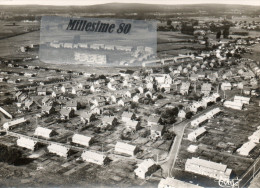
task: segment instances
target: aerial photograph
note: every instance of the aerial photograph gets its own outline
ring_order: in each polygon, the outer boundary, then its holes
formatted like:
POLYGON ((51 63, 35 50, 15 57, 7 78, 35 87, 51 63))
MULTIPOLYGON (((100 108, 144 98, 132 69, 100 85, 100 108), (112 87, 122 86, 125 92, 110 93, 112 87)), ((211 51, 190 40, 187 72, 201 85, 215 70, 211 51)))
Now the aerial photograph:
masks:
POLYGON ((0 187, 90 187, 111 188, 115 187, 142 188, 260 188, 260 182, 260 0, 254 0, 98 0, 0 0, 0 187))

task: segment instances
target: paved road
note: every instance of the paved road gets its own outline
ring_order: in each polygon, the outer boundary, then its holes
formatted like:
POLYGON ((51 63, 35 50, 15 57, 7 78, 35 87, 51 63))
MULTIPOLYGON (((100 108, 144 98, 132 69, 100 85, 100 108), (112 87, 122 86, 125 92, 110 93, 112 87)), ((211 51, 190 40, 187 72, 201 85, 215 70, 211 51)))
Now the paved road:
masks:
POLYGON ((179 151, 183 137, 186 126, 193 120, 197 118, 203 114, 213 109, 214 108, 218 107, 218 104, 214 104, 216 105, 211 106, 192 117, 191 119, 187 120, 184 121, 176 125, 174 125, 174 131, 176 135, 175 139, 168 156, 162 163, 161 161, 161 167, 163 170, 163 174, 165 177, 168 176, 172 177, 172 175, 171 175, 174 169, 175 163, 178 156, 179 151))

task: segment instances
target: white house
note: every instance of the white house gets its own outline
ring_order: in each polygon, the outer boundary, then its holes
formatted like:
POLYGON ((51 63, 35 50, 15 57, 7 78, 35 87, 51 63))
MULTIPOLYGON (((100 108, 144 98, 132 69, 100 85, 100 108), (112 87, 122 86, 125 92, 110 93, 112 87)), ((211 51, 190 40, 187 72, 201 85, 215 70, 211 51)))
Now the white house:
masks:
POLYGON ((227 82, 225 82, 221 84, 221 90, 231 90, 232 88, 232 87, 231 83, 227 82))
POLYGON ((53 143, 51 144, 47 147, 47 148, 50 153, 53 153, 58 155, 62 157, 68 157, 70 149, 70 148, 57 144, 53 143))
POLYGON ((245 143, 236 151, 241 155, 246 156, 248 156, 250 152, 254 149, 257 144, 256 143, 252 141, 249 141, 245 143))
POLYGON ((93 137, 83 135, 79 134, 74 134, 72 137, 72 141, 73 143, 88 147, 89 147, 89 146, 93 141, 93 137))
POLYGON ((17 145, 21 147, 26 148, 30 150, 34 151, 36 147, 37 141, 35 141, 31 139, 23 137, 20 137, 17 141, 17 145))
POLYGON ((232 169, 227 168, 227 165, 221 164, 214 162, 192 157, 192 159, 187 159, 186 163, 185 164, 185 171, 187 171, 202 175, 206 176, 219 180, 230 180, 231 172, 232 174, 232 169))
POLYGON ((193 141, 195 141, 201 136, 205 133, 206 133, 206 129, 203 127, 201 127, 188 134, 188 140, 193 141))
POLYGON ((49 137, 53 136, 54 132, 53 130, 47 128, 41 127, 37 127, 35 130, 34 135, 36 136, 40 136, 44 138, 51 138, 49 137))
POLYGON ((24 117, 22 118, 16 119, 12 121, 6 122, 3 124, 3 128, 6 130, 8 130, 18 125, 26 122, 27 121, 24 117))
POLYGON ((135 155, 137 151, 137 147, 136 146, 121 142, 118 141, 115 146, 115 152, 126 154, 132 156, 134 156, 135 155))
POLYGON ((161 179, 158 185, 158 188, 203 188, 200 186, 196 185, 183 181, 175 179, 175 178, 168 177, 165 179, 161 179))
POLYGON ((134 171, 136 175, 137 176, 141 179, 145 179, 146 177, 151 175, 155 172, 157 171, 158 167, 155 162, 151 159, 147 159, 142 162, 143 163, 138 164, 138 168, 134 170, 134 171))
POLYGON ((234 102, 240 102, 244 104, 249 104, 250 100, 250 97, 239 96, 235 96, 234 98, 234 102))
POLYGON ((225 101, 223 105, 226 107, 238 110, 242 110, 243 106, 243 103, 240 101, 225 101))
POLYGON ((108 161, 109 160, 107 156, 102 154, 94 153, 96 152, 88 151, 84 150, 81 156, 81 157, 84 161, 100 165, 105 165, 108 161))

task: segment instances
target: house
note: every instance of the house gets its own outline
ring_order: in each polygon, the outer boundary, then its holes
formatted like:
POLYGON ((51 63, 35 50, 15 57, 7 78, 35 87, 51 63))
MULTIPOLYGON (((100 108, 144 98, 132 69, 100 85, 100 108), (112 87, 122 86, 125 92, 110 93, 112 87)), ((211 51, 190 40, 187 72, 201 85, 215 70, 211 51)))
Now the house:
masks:
POLYGON ((160 137, 162 137, 163 133, 164 133, 165 127, 162 125, 152 125, 150 129, 151 133, 151 137, 155 138, 160 137))
POLYGON ((74 112, 74 111, 70 109, 68 109, 64 108, 60 110, 60 116, 61 120, 69 120, 72 116, 73 118, 74 112))
POLYGON ((147 122, 149 127, 153 126, 151 125, 156 125, 160 124, 162 120, 160 116, 151 115, 150 117, 149 115, 147 122))
POLYGON ((126 106, 124 105, 130 104, 130 100, 126 99, 121 99, 116 103, 120 106, 126 106))
POLYGON ((240 102, 244 104, 249 104, 250 100, 250 97, 239 96, 235 96, 234 98, 234 102, 240 102))
POLYGON ((260 137, 260 129, 259 129, 255 131, 252 135, 248 137, 249 140, 255 143, 259 143, 260 137))
POLYGON ((121 117, 122 117, 122 121, 124 122, 128 122, 134 119, 135 118, 135 114, 131 112, 124 111, 121 117))
POLYGON ((189 145, 189 148, 188 146, 187 151, 191 153, 195 153, 197 151, 198 147, 199 146, 193 145, 189 145))
POLYGON ((15 97, 18 101, 18 99, 20 96, 21 94, 22 96, 22 92, 20 91, 19 91, 15 93, 15 97))
POLYGON ((132 98, 136 93, 136 91, 134 90, 130 91, 127 91, 125 94, 126 97, 132 98))
POLYGON ((144 88, 140 86, 140 87, 137 88, 138 92, 142 94, 143 92, 144 94, 144 88))
POLYGON ((91 109, 90 112, 90 113, 99 115, 102 114, 102 110, 100 109, 101 108, 95 107, 91 109))
POLYGON ((244 86, 243 91, 244 94, 247 95, 251 95, 251 90, 253 89, 247 86, 244 86))
POLYGON ((55 108, 52 106, 43 105, 42 107, 42 111, 40 111, 44 114, 51 114, 55 113, 55 108))
POLYGON ((59 156, 67 158, 68 157, 70 152, 70 148, 69 148, 65 146, 54 143, 50 144, 47 148, 50 153, 53 153, 58 155, 59 156))
POLYGON ((232 88, 232 87, 231 83, 227 82, 225 82, 221 84, 221 90, 226 91, 227 90, 231 90, 232 88))
POLYGON ((190 107, 190 111, 195 113, 199 110, 198 109, 202 107, 202 102, 200 102, 196 101, 195 103, 194 101, 190 107))
POLYGON ((78 107, 78 102, 75 100, 71 100, 67 102, 66 101, 66 105, 65 108, 69 110, 72 110, 77 111, 78 107))
MULTIPOLYGON (((191 74, 189 78, 190 78, 190 80, 195 82, 196 81, 198 80, 198 74, 193 74, 195 73, 191 74)), ((197 68, 196 69, 197 71, 197 68)))
POLYGON ((126 122, 124 123, 126 123, 126 127, 129 129, 137 131, 138 130, 141 128, 140 123, 139 121, 131 120, 126 122))
POLYGON ((242 145, 237 151, 240 155, 247 156, 248 156, 251 151, 256 147, 257 143, 254 142, 250 140, 250 141, 247 142, 242 145))
POLYGON ((42 100, 42 105, 47 105, 51 103, 52 103, 51 98, 46 96, 46 98, 45 96, 42 100))
POLYGON ((93 137, 83 135, 79 134, 74 134, 72 137, 72 141, 73 143, 88 147, 93 143, 93 137))
POLYGON ((143 163, 138 164, 138 168, 134 170, 134 171, 136 175, 137 176, 141 179, 145 179, 146 177, 151 175, 158 170, 158 167, 155 162, 151 159, 147 159, 142 162, 143 163))
POLYGON ((187 140, 194 141, 195 141, 204 134, 206 133, 206 129, 203 127, 201 127, 197 129, 190 133, 189 133, 187 138, 189 139, 187 140))
POLYGON ((175 179, 176 178, 167 177, 166 179, 162 178, 159 183, 158 186, 158 188, 203 188, 200 186, 196 185, 183 181, 175 179))
POLYGON ((25 102, 24 109, 29 110, 36 110, 37 108, 37 107, 36 103, 32 100, 26 100, 25 102))
POLYGON ((210 94, 212 88, 212 84, 208 83, 203 83, 203 85, 201 87, 201 93, 207 96, 210 94))
POLYGON ((213 178, 217 180, 225 180, 229 182, 232 171, 232 169, 227 168, 227 165, 221 164, 214 162, 192 157, 191 159, 187 159, 186 163, 185 164, 185 171, 186 171, 202 175, 207 176, 213 178))
POLYGON ((55 135, 55 132, 52 130, 47 128, 41 127, 37 127, 35 130, 34 135, 38 137, 38 136, 49 139, 50 138, 55 135))
POLYGON ((146 88, 151 91, 152 89, 153 91, 153 83, 152 82, 148 82, 146 85, 146 88))
POLYGON ((152 92, 150 91, 146 91, 148 92, 145 92, 144 96, 148 98, 152 98, 153 96, 152 92))
POLYGON ((37 87, 37 95, 43 96, 47 95, 47 89, 42 87, 37 87))
POLYGON ((133 156, 137 153, 138 149, 136 146, 121 142, 118 141, 115 146, 115 152, 125 154, 132 156, 133 156))
POLYGON ((84 161, 100 165, 104 165, 108 163, 109 162, 109 158, 105 155, 96 153, 91 151, 84 150, 82 153, 81 157, 84 161))
POLYGON ((242 110, 243 106, 243 103, 240 101, 225 101, 223 105, 228 108, 230 108, 238 110, 242 110))
POLYGON ((183 82, 180 88, 180 93, 183 95, 187 95, 189 92, 190 87, 190 83, 188 82, 183 82))
POLYGON ((17 145, 21 147, 26 148, 33 151, 35 150, 37 145, 37 141, 35 141, 31 139, 23 137, 19 137, 21 138, 18 138, 17 143, 17 145))
POLYGON ((4 123, 3 126, 4 129, 7 130, 14 128, 16 126, 24 123, 27 122, 27 118, 26 120, 23 116, 23 118, 21 118, 10 121, 4 123))
POLYGON ((100 120, 102 121, 100 126, 103 127, 111 126, 115 126, 117 123, 117 118, 114 116, 105 116, 100 120))
POLYGON ((159 84, 159 89, 163 92, 169 93, 171 89, 171 85, 169 84, 161 84, 160 86, 159 84))
POLYGON ((133 96, 132 101, 138 103, 140 98, 138 95, 134 95, 136 96, 133 96))
POLYGON ((85 124, 89 123, 95 120, 95 114, 84 111, 80 113, 80 117, 81 121, 85 124))
POLYGON ((178 117, 182 119, 186 118, 186 111, 182 109, 180 111, 179 109, 178 116, 178 117))

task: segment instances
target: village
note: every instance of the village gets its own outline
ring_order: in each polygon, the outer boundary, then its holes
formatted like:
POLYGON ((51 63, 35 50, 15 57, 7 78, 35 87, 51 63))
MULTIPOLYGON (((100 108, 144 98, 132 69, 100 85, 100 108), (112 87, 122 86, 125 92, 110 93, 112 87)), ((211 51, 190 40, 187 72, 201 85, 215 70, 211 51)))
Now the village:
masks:
MULTIPOLYGON (((158 187, 177 183, 196 187, 207 186, 193 178, 190 182, 181 181, 184 177, 172 178, 176 172, 181 171, 185 174, 195 174, 199 177, 228 180, 234 177, 248 180, 245 174, 252 164, 258 165, 260 131, 259 123, 259 90, 258 86, 259 62, 244 58, 237 58, 245 53, 249 53, 248 47, 241 39, 216 43, 213 51, 204 51, 199 54, 188 54, 160 60, 161 65, 152 67, 147 66, 140 69, 122 69, 116 74, 98 74, 38 66, 33 65, 33 60, 18 62, 10 60, 1 60, 1 108, 0 106, 2 129, 1 144, 21 149, 24 157, 32 159, 37 166, 34 175, 45 169, 54 170, 68 176, 75 174, 89 164, 107 169, 118 163, 128 165, 126 172, 118 167, 110 177, 116 182, 131 181, 138 185, 155 181, 160 181, 158 187), (132 174, 129 180, 127 173, 132 174)), ((251 39, 251 45, 259 43, 260 38, 251 39)))

